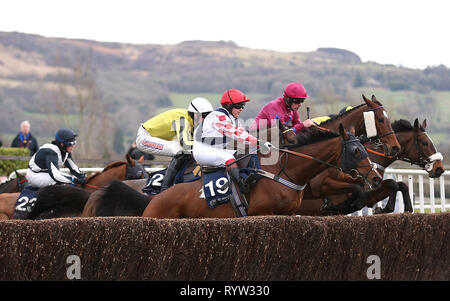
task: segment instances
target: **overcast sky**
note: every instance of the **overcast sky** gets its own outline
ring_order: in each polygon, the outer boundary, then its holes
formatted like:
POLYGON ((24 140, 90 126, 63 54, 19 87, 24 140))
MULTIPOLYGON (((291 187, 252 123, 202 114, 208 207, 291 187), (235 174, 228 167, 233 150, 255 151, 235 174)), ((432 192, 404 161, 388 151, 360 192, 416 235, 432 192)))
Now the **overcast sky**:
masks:
POLYGON ((141 0, 76 0, 72 1, 58 0, 2 0, 0 6, 0 31, 16 31, 53 37, 79 38, 92 40, 144 44, 175 44, 186 40, 233 41, 244 47, 282 51, 312 51, 320 47, 333 47, 347 49, 359 55, 364 62, 373 61, 384 64, 391 64, 414 68, 422 68, 443 64, 450 68, 450 1, 440 0, 419 1, 415 0, 341 0, 337 1, 319 0, 300 1, 276 0, 269 1, 261 0, 163 0, 159 1, 141 0))

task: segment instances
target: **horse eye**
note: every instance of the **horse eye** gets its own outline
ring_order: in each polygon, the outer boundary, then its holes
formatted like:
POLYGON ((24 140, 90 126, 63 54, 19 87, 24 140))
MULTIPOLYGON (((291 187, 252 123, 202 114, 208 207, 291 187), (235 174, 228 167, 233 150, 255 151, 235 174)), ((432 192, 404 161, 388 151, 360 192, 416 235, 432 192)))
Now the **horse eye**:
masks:
POLYGON ((429 145, 428 144, 428 142, 426 141, 422 141, 422 144, 425 146, 429 145))
POLYGON ((384 118, 380 118, 377 120, 381 123, 385 122, 384 121, 384 118))
POLYGON ((354 152, 355 156, 359 156, 360 152, 358 148, 356 148, 354 152))

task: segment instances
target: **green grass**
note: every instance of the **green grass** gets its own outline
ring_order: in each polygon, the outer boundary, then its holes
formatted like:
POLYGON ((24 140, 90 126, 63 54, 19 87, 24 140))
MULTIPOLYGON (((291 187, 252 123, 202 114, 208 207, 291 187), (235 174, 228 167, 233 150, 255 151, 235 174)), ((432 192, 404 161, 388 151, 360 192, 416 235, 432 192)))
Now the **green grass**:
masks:
MULTIPOLYGON (((439 208, 437 205, 435 208, 435 213, 441 213, 441 209, 439 205, 439 208)), ((431 213, 431 209, 429 208, 424 208, 424 213, 431 213)), ((414 213, 420 213, 420 209, 414 209, 414 213)), ((445 212, 447 211, 442 211, 445 212)))

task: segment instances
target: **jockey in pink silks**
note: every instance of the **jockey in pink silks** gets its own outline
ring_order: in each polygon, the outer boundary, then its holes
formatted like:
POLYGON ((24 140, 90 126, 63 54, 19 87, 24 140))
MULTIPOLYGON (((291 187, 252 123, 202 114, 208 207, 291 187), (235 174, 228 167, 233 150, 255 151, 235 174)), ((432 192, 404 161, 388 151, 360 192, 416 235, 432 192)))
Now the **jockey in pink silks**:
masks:
POLYGON ((296 132, 300 131, 304 128, 314 125, 313 121, 309 119, 303 122, 300 120, 298 111, 302 104, 308 96, 306 91, 302 84, 295 82, 293 82, 286 86, 283 96, 271 101, 263 107, 256 117, 250 129, 254 130, 262 126, 267 124, 267 127, 271 127, 275 119, 279 119, 283 124, 291 128, 296 132))

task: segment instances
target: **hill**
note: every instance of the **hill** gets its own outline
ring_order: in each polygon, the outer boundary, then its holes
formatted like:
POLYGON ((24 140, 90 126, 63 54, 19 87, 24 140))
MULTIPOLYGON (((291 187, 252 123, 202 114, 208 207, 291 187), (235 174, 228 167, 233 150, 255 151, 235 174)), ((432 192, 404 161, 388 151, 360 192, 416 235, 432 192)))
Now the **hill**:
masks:
POLYGON ((185 107, 194 96, 207 96, 216 107, 222 92, 230 88, 237 88, 249 95, 252 101, 243 113, 243 118, 252 118, 266 102, 280 95, 288 82, 295 81, 302 82, 311 96, 305 105, 310 106, 312 116, 335 113, 343 106, 349 104, 356 105, 362 102, 361 94, 374 95, 383 102, 392 118, 405 118, 412 121, 417 117, 421 120, 427 118, 429 130, 440 151, 445 153, 450 147, 450 121, 450 70, 444 66, 435 66, 420 70, 361 61, 358 55, 348 50, 332 48, 320 48, 312 52, 299 52, 285 53, 240 47, 231 41, 187 41, 174 45, 139 45, 53 38, 15 32, 0 32, 0 105, 1 109, 0 128, 0 137, 7 144, 16 132, 21 121, 28 118, 32 124, 32 133, 41 138, 40 145, 50 138, 57 127, 64 125, 76 127, 84 141, 83 152, 90 157, 106 157, 116 155, 111 146, 113 138, 119 131, 127 143, 133 140, 139 123, 172 106, 185 107))

